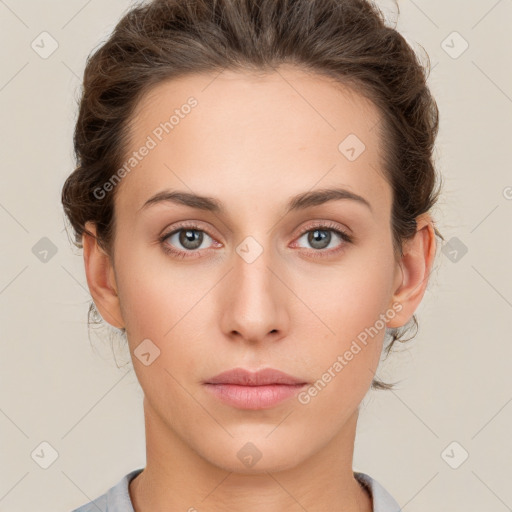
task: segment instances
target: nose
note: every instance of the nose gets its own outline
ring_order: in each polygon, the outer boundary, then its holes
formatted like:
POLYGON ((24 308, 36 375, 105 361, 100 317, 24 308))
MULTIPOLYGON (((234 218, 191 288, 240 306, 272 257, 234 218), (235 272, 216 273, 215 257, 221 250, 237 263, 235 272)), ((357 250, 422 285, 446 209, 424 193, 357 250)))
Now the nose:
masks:
POLYGON ((253 343, 268 340, 276 341, 285 336, 289 328, 289 313, 287 305, 293 293, 285 286, 286 278, 283 267, 278 265, 276 259, 272 257, 270 249, 264 249, 257 257, 254 251, 260 252, 262 248, 253 242, 249 242, 245 247, 242 243, 232 257, 233 267, 224 281, 223 288, 221 292, 221 327, 226 336, 234 340, 238 339, 253 343))

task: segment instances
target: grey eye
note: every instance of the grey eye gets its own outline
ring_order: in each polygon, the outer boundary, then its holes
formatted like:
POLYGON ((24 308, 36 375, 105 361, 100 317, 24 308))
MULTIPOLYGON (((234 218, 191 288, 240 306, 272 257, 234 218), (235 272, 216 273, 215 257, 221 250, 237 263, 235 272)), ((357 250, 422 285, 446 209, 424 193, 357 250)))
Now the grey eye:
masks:
MULTIPOLYGON (((179 249, 183 248, 192 251, 196 250, 200 248, 205 238, 212 239, 207 234, 200 230, 189 228, 181 228, 167 237, 168 240, 170 240, 174 237, 178 236, 178 241, 181 246, 176 247, 179 249)), ((176 246, 175 243, 171 244, 176 246)))
POLYGON ((313 249, 317 249, 319 250, 328 248, 333 238, 332 233, 333 235, 334 230, 328 229, 315 228, 315 229, 310 230, 302 235, 299 240, 307 236, 307 242, 313 249))

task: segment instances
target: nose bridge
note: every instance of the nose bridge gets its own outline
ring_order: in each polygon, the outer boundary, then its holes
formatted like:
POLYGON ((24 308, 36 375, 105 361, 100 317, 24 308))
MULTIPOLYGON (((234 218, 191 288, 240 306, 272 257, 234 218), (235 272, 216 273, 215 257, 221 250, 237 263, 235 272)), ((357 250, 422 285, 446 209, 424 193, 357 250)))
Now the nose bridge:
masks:
POLYGON ((285 286, 276 276, 277 260, 268 238, 261 234, 258 239, 254 236, 248 236, 236 246, 232 257, 233 269, 230 274, 228 295, 229 299, 224 318, 225 323, 224 328, 227 334, 237 331, 244 338, 256 340, 264 337, 275 330, 282 331, 285 327, 286 314, 285 307, 285 286))

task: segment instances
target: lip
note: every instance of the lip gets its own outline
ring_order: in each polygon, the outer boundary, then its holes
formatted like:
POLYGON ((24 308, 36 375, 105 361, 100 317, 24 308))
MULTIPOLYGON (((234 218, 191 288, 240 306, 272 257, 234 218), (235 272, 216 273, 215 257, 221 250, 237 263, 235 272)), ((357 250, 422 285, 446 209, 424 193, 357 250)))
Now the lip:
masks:
POLYGON ((252 410, 270 408, 297 394, 307 383, 303 380, 292 376, 276 369, 268 368, 253 372, 239 367, 219 374, 209 379, 203 383, 206 389, 221 401, 236 408, 252 410))
POLYGON ((241 368, 235 368, 221 373, 205 381, 206 384, 230 384, 248 386, 260 386, 276 384, 292 385, 305 384, 305 381, 273 368, 267 368, 254 372, 241 368))

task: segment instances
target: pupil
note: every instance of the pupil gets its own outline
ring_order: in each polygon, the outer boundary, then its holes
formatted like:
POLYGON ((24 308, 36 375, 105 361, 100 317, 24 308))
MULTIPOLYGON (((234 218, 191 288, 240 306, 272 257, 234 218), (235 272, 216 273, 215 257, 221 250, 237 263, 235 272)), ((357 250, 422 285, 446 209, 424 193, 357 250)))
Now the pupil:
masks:
POLYGON ((330 238, 330 232, 323 230, 316 229, 310 233, 310 239, 309 241, 313 247, 318 248, 325 248, 329 244, 330 238), (327 239, 327 245, 324 243, 327 239))
POLYGON ((202 241, 202 233, 192 229, 188 229, 181 232, 180 237, 180 243, 185 247, 191 249, 196 249, 201 245, 202 241))

